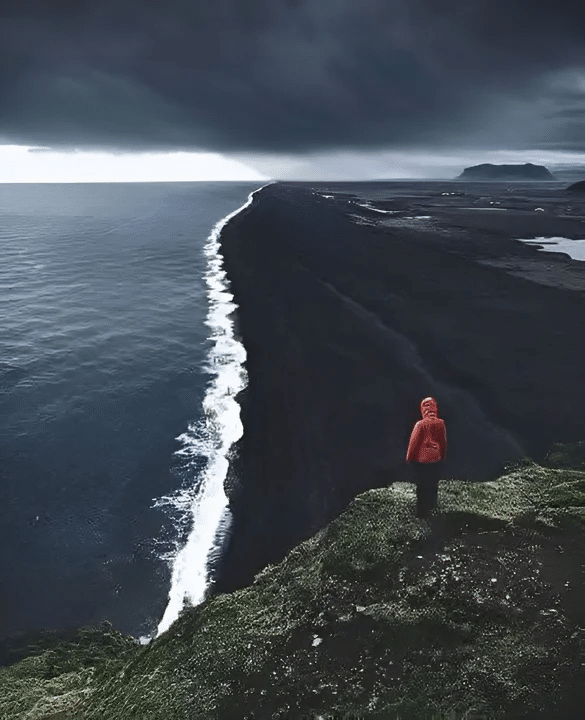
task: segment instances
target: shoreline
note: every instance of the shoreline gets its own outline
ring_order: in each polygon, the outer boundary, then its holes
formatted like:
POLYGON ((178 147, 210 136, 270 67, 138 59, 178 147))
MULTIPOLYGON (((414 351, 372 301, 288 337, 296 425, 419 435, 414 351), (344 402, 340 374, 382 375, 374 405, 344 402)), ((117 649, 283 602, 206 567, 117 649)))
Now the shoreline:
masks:
MULTIPOLYGON (((417 201, 423 227, 396 223, 390 207, 407 208, 400 194, 388 196, 388 185, 276 183, 257 192, 252 203, 224 227, 220 246, 237 309, 236 327, 247 352, 248 387, 238 396, 245 436, 235 446, 226 483, 233 523, 225 552, 212 571, 215 592, 227 592, 248 585, 261 568, 282 558, 286 552, 340 514, 357 493, 413 479, 403 457, 421 396, 434 394, 447 425, 449 446, 442 477, 481 481, 496 478, 508 464, 526 456, 541 460, 553 442, 582 440, 581 412, 585 391, 579 380, 585 342, 571 330, 584 325, 585 311, 581 293, 516 277, 509 272, 510 259, 538 261, 537 251, 492 228, 466 234, 458 225, 447 238, 421 212, 430 205, 435 218, 442 184, 437 181, 432 204, 422 195, 417 201), (505 268, 486 264, 505 257, 505 268)), ((518 211, 513 230, 521 232, 528 221, 518 211)), ((566 257, 555 260, 566 268, 566 257)))

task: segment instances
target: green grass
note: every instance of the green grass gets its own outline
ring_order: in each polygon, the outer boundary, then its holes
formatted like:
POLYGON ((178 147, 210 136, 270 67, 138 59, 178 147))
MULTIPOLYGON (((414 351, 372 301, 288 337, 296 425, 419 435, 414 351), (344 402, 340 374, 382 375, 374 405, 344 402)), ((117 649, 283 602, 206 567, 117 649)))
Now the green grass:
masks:
POLYGON ((187 609, 166 633, 145 648, 111 630, 87 630, 66 645, 45 649, 0 671, 0 718, 41 720, 45 713, 68 710, 52 717, 109 720, 163 720, 273 718, 442 718, 512 718, 567 717, 585 701, 582 658, 584 593, 582 575, 585 472, 568 467, 575 451, 557 448, 556 468, 522 462, 496 481, 480 484, 451 481, 441 482, 438 511, 425 522, 414 517, 414 486, 400 484, 359 494, 342 515, 289 553, 280 564, 267 567, 248 588, 226 595, 210 596, 200 607, 187 609))

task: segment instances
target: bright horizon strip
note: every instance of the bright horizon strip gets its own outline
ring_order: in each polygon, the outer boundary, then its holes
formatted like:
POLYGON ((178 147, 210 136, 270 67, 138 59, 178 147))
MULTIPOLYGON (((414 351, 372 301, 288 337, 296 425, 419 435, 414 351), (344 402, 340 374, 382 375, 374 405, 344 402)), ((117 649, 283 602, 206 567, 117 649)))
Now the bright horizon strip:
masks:
POLYGON ((80 149, 69 151, 34 146, 0 145, 0 183, 87 183, 148 182, 247 181, 267 182, 272 178, 287 180, 329 181, 342 180, 349 181, 407 179, 429 180, 454 178, 466 167, 488 162, 497 163, 576 164, 585 166, 585 154, 556 151, 444 149, 444 151, 415 149, 392 150, 387 148, 376 150, 360 150, 340 149, 336 151, 316 152, 298 155, 280 154, 233 153, 230 157, 215 152, 111 152, 80 149))
POLYGON ((110 153, 103 151, 78 150, 70 152, 21 145, 0 145, 0 183, 103 183, 126 182, 185 182, 208 181, 268 181, 267 177, 239 161, 224 156, 218 153, 181 151, 160 153, 110 153))

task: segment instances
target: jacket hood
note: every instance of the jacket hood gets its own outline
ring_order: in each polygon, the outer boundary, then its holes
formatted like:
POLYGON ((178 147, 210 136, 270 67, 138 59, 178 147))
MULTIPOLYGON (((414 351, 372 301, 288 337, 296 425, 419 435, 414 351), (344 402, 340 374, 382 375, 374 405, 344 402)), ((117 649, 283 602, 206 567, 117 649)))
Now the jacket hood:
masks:
POLYGON ((435 413, 438 417, 438 405, 436 401, 433 397, 430 396, 423 399, 420 404, 420 409, 422 417, 425 417, 423 410, 424 406, 428 404, 430 405, 432 403, 434 406, 435 413))

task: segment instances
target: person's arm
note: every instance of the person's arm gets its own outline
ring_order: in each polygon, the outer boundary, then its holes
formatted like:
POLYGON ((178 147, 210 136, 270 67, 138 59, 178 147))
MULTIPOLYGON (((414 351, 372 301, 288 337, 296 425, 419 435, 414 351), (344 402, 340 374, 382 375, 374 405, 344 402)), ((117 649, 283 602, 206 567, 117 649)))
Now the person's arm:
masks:
POLYGON ((411 462, 414 458, 421 440, 422 436, 422 425, 420 420, 415 425, 413 429, 411 434, 407 452, 406 457, 406 463, 411 462))
POLYGON ((444 460, 446 455, 447 445, 446 425, 445 424, 443 420, 442 422, 442 426, 441 449, 441 459, 444 460))

